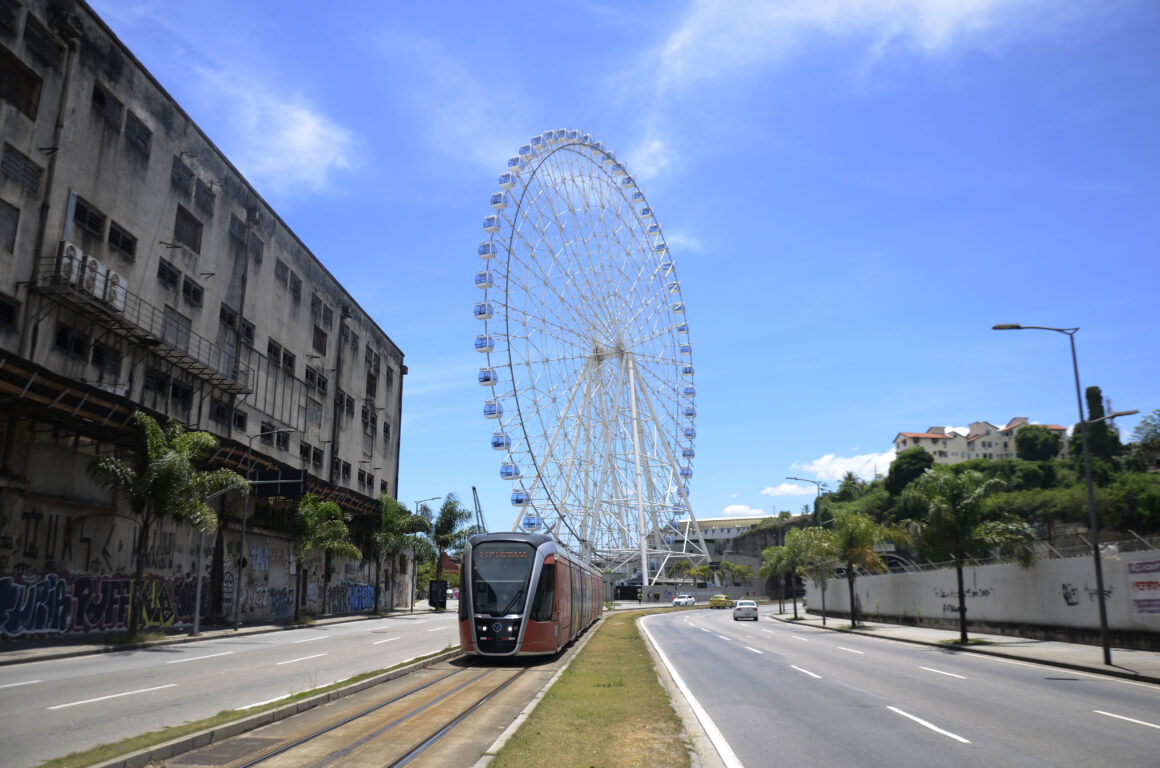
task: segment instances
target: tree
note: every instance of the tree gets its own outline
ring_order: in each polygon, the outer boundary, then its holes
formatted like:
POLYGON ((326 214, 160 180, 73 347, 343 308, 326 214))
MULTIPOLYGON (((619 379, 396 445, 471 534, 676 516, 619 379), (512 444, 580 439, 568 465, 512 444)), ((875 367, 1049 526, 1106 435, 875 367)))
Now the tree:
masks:
MULTIPOLYGON (((1106 421, 1097 421, 1087 424, 1088 450, 1091 458, 1109 461, 1121 452, 1122 448, 1118 434, 1110 429, 1106 421)), ((1089 423, 1106 415, 1103 407, 1101 389, 1097 386, 1090 386, 1085 389, 1089 423)), ((1078 424, 1073 427, 1069 451, 1071 455, 1082 461, 1082 427, 1078 424)))
POLYGON ((442 568, 444 555, 449 551, 461 549, 468 538, 478 532, 477 527, 464 525, 473 518, 473 513, 461 505, 454 493, 449 493, 445 498, 431 528, 431 539, 437 554, 435 570, 435 580, 442 579, 442 568))
POLYGON ((298 582, 295 602, 294 621, 298 622, 300 615, 299 610, 305 595, 305 558, 316 548, 324 553, 323 611, 326 612, 326 600, 329 584, 330 558, 335 555, 356 559, 363 557, 361 551, 351 542, 349 530, 343 518, 341 507, 333 501, 322 501, 309 493, 300 498, 295 515, 294 551, 298 566, 298 582))
POLYGON ((1040 425, 1028 425, 1019 430, 1015 438, 1016 454, 1019 459, 1030 461, 1048 461, 1055 458, 1059 453, 1061 445, 1061 439, 1058 434, 1040 425))
MULTIPOLYGON (((388 588, 393 596, 393 587, 397 580, 395 567, 398 555, 410 551, 414 559, 425 541, 421 538, 431 531, 431 522, 421 515, 411 513, 403 504, 384 493, 380 498, 380 516, 379 527, 373 536, 373 544, 377 561, 385 556, 391 564, 391 575, 388 588)), ((376 565, 376 606, 378 603, 378 576, 381 566, 376 565)))
POLYGON ((138 636, 140 625, 140 599, 146 554, 153 525, 167 519, 186 522, 201 531, 213 533, 217 526, 216 514, 204 501, 209 494, 233 488, 244 489, 247 483, 243 477, 228 469, 200 470, 194 465, 218 444, 217 438, 208 432, 188 431, 176 420, 170 420, 162 427, 146 413, 139 411, 134 416, 134 438, 131 459, 127 461, 113 456, 97 457, 88 465, 88 472, 95 481, 110 492, 114 502, 125 501, 138 528, 133 558, 135 571, 133 585, 130 595, 128 633, 131 638, 138 636))
POLYGON ((891 463, 884 487, 891 496, 899 496, 908 484, 919 477, 934 464, 934 456, 920 447, 916 446, 900 452, 891 463))
POLYGON ((833 545, 839 559, 845 563, 845 573, 848 585, 852 628, 857 628, 855 592, 856 569, 860 567, 870 571, 884 570, 885 566, 881 558, 875 550, 875 545, 890 540, 898 541, 906 539, 906 534, 899 528, 884 526, 863 513, 848 509, 841 509, 835 516, 832 534, 833 538, 833 545))
POLYGON ((753 578, 753 570, 751 566, 737 564, 723 560, 721 563, 721 570, 731 581, 733 586, 737 586, 739 582, 747 581, 753 578))
POLYGON ((974 470, 958 473, 929 469, 906 493, 927 511, 920 523, 920 535, 926 543, 947 548, 954 561, 957 581, 960 625, 960 643, 968 643, 963 568, 965 560, 976 549, 998 546, 1013 554, 1025 565, 1030 564, 1031 552, 1025 545, 1034 540, 1034 532, 1026 522, 1014 517, 1005 517, 990 521, 984 520, 985 511, 984 500, 988 495, 1005 487, 1002 481, 994 478, 988 479, 980 472, 974 470))
POLYGON ((846 502, 855 500, 863 494, 867 488, 867 484, 856 477, 852 471, 847 471, 843 477, 837 491, 834 495, 835 499, 840 502, 846 502))
POLYGON ((1139 422, 1133 430, 1132 436, 1134 441, 1145 448, 1153 450, 1160 449, 1160 409, 1156 409, 1141 418, 1139 422))

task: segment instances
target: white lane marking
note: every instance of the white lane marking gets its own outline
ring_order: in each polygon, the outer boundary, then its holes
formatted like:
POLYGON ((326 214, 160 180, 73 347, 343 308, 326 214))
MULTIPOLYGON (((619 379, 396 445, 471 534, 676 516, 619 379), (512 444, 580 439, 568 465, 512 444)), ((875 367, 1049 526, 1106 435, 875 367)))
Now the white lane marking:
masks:
POLYGON ((763 652, 761 651, 748 646, 744 646, 745 649, 759 655, 763 655, 763 652))
POLYGON ((47 707, 48 710, 57 710, 79 705, 87 704, 135 694, 145 693, 178 686, 175 684, 168 684, 159 686, 114 694, 104 696, 100 697, 47 707))
POLYGON ((841 646, 838 646, 839 649, 855 654, 864 655, 863 651, 853 649, 841 646))
POLYGON ((710 630, 705 627, 700 627, 698 628, 702 631, 711 632, 711 630, 710 630))
POLYGON ((810 676, 816 679, 821 679, 821 676, 804 669, 795 665, 789 665, 794 669, 800 672, 810 676))
POLYGON ((726 641, 731 640, 731 638, 718 634, 717 636, 721 639, 726 641))
POLYGON ((1158 729, 1160 729, 1160 725, 1120 715, 1099 710, 1093 710, 1093 712, 1099 714, 1137 724, 1158 729))
POLYGON ((399 639, 401 639, 397 637, 392 637, 394 638, 389 638, 372 643, 372 645, 376 645, 381 644, 399 639))
POLYGON ((206 655, 179 659, 166 662, 168 664, 181 663, 218 657, 232 654, 235 652, 229 651, 206 655))
POLYGON ((40 683, 40 680, 31 680, 29 681, 19 682, 0 685, 0 689, 8 688, 40 683))
POLYGON ((732 751, 730 746, 712 720, 694 696, 662 650, 644 621, 639 624, 647 635, 651 644, 665 666, 673 680, 704 729, 707 736, 713 744, 726 768, 744 768, 732 751))
POLYGON ((314 637, 292 641, 293 644, 297 644, 309 642, 322 639, 326 639, 328 638, 327 634, 314 637))
POLYGON ((940 734, 951 738, 963 743, 970 744, 970 741, 962 737, 938 727, 924 720, 892 706, 887 706, 888 709, 940 734))
POLYGON ((305 657, 276 663, 276 665, 283 665, 312 659, 321 657, 327 655, 326 653, 317 654, 305 657))
POLYGON ((795 635, 790 635, 795 639, 797 639, 806 642, 811 641, 807 638, 801 636, 795 635))
POLYGON ((920 666, 920 669, 939 674, 965 680, 967 678, 961 675, 956 674, 924 666, 920 666))
POLYGON ((448 629, 450 629, 450 627, 436 627, 438 628, 429 629, 426 631, 431 632, 444 631, 448 629))
POLYGON ((762 631, 768 634, 776 634, 772 631, 767 629, 762 628, 764 629, 762 631))

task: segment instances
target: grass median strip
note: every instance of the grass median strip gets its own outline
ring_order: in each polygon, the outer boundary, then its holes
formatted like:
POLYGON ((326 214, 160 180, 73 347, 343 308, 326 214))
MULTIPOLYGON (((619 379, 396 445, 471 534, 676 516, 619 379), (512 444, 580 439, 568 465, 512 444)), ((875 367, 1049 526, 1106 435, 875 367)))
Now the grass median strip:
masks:
POLYGON ((690 746, 668 696, 659 681, 651 657, 635 622, 641 612, 609 615, 521 727, 495 756, 488 768, 502 768, 551 763, 555 768, 606 766, 630 768, 681 767, 690 766, 690 746))

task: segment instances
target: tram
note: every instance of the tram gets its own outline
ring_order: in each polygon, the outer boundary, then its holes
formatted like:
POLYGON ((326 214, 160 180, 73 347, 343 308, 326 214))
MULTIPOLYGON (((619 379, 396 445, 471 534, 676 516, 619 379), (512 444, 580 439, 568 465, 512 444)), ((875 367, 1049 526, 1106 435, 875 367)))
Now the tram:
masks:
POLYGON ((600 572, 576 559, 548 535, 519 532, 479 534, 470 538, 464 551, 459 609, 460 648, 467 654, 486 656, 543 655, 556 654, 600 617, 603 609, 603 582, 600 572))

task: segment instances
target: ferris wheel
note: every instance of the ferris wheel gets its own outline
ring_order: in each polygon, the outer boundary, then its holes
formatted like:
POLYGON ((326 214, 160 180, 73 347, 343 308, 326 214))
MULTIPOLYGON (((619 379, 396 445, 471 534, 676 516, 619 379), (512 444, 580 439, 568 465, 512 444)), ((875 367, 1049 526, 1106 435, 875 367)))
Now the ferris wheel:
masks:
POLYGON ((692 348, 680 282, 659 223, 635 180, 603 143, 580 131, 558 129, 534 137, 509 160, 482 226, 487 236, 477 249, 481 262, 473 282, 483 292, 473 311, 482 324, 474 345, 483 358, 477 381, 487 390, 482 414, 494 424, 489 444, 496 453, 500 477, 512 482, 513 530, 544 531, 597 566, 625 574, 640 568, 642 584, 650 584, 674 559, 705 563, 708 555, 688 497, 693 470, 696 410, 692 348))

